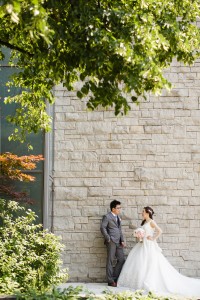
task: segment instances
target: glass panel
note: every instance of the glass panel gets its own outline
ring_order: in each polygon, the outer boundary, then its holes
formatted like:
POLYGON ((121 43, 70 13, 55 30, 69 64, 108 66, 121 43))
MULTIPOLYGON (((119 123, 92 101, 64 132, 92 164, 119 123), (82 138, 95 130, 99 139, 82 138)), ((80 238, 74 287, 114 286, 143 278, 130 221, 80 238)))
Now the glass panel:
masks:
MULTIPOLYGON (((13 73, 15 69, 6 65, 7 63, 6 58, 4 62, 5 63, 1 64, 0 73, 0 153, 9 152, 19 155, 28 155, 32 154, 37 155, 41 154, 44 155, 44 133, 36 134, 31 134, 26 142, 28 143, 30 142, 33 147, 33 151, 29 152, 26 145, 19 142, 9 142, 8 137, 11 133, 14 127, 14 126, 6 121, 6 116, 14 113, 16 108, 16 104, 4 104, 4 99, 8 94, 8 89, 5 84, 8 80, 9 76, 13 73)), ((25 190, 29 192, 30 198, 34 200, 34 204, 28 206, 35 211, 39 217, 37 221, 41 223, 43 219, 42 216, 43 196, 44 176, 44 161, 38 163, 36 169, 28 172, 31 175, 35 176, 36 178, 35 182, 25 183, 19 182, 15 182, 14 185, 18 191, 23 191, 25 190)), ((20 88, 12 88, 8 95, 14 95, 20 92, 20 88)))

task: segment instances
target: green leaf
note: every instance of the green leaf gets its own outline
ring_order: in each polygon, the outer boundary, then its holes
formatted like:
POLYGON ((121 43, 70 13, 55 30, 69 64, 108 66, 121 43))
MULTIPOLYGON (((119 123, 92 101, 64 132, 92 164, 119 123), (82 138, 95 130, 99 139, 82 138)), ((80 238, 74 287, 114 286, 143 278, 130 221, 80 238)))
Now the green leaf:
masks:
POLYGON ((81 99, 83 98, 83 93, 80 91, 77 92, 77 97, 81 99))
POLYGON ((137 101, 137 97, 133 96, 132 95, 131 99, 134 103, 135 102, 137 101))

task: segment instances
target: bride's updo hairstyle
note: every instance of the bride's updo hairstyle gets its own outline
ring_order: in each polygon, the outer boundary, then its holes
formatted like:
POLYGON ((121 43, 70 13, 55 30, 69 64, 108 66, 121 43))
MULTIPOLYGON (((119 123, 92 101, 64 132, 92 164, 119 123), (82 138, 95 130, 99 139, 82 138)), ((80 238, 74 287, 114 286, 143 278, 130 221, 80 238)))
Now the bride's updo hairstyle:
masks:
MULTIPOLYGON (((147 206, 148 207, 144 207, 145 212, 149 214, 149 217, 153 220, 154 211, 153 210, 151 207, 147 206)), ((141 224, 141 225, 145 225, 144 224, 146 221, 147 220, 143 220, 141 224)))

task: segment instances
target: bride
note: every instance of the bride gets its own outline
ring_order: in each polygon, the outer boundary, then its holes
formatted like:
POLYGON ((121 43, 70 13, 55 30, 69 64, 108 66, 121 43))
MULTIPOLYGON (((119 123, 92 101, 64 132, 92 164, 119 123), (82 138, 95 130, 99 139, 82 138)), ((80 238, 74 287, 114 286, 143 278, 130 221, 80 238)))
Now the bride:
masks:
POLYGON ((153 219, 154 210, 150 207, 144 207, 142 214, 143 220, 141 225, 144 230, 144 237, 142 243, 137 243, 135 247, 130 252, 119 277, 117 284, 118 286, 127 287, 131 289, 139 289, 158 293, 162 295, 171 294, 176 294, 182 296, 188 296, 192 297, 196 296, 200 297, 200 279, 189 278, 179 273, 168 261, 164 256, 161 249, 156 242, 157 238, 161 235, 162 231, 153 219))

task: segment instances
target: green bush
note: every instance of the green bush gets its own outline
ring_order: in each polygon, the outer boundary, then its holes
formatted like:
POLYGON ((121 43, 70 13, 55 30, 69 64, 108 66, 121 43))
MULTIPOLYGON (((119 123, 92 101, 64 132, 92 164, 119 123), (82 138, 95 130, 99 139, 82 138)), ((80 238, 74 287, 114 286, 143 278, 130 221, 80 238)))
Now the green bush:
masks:
MULTIPOLYGON (((38 294, 34 291, 30 291, 27 293, 19 294, 16 296, 17 300, 51 300, 49 299, 56 300, 74 300, 83 299, 83 297, 79 295, 83 290, 83 288, 81 286, 75 287, 70 286, 66 289, 64 289, 62 290, 58 288, 53 288, 52 291, 38 294)), ((84 299, 88 299, 89 300, 89 298, 84 297, 84 299)))
POLYGON ((60 254, 63 249, 60 238, 49 232, 42 230, 42 225, 35 225, 36 215, 31 209, 26 210, 14 201, 6 201, 0 198, 0 294, 13 294, 17 292, 26 292, 29 290, 33 290, 37 292, 44 292, 50 289, 53 285, 57 285, 67 279, 67 275, 66 270, 61 270, 61 265, 60 254))

